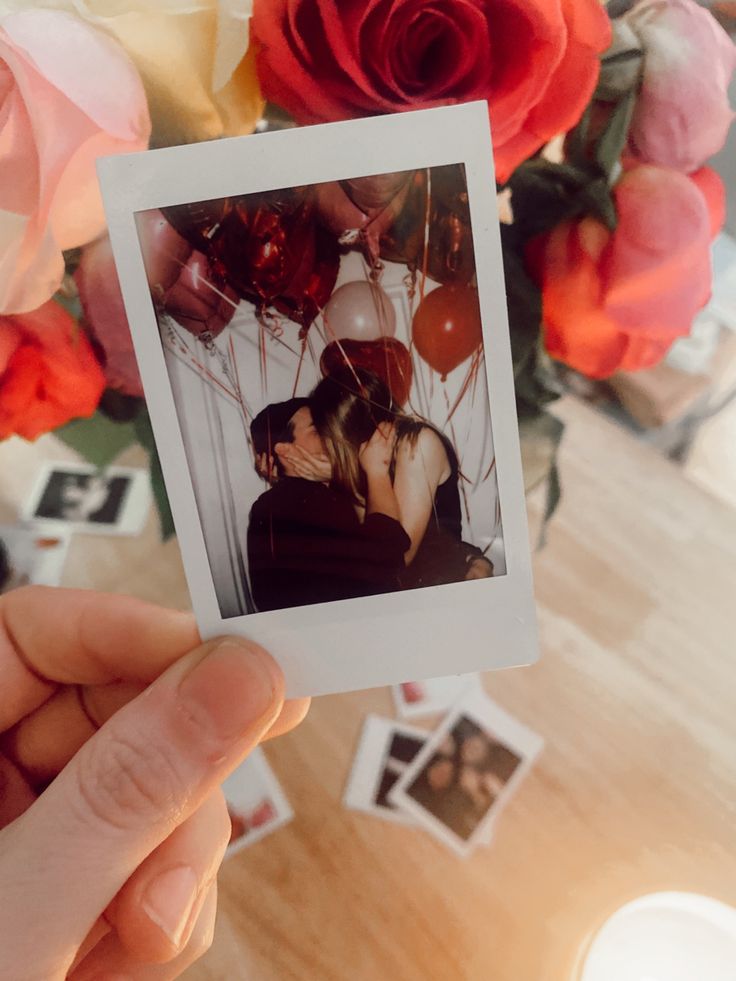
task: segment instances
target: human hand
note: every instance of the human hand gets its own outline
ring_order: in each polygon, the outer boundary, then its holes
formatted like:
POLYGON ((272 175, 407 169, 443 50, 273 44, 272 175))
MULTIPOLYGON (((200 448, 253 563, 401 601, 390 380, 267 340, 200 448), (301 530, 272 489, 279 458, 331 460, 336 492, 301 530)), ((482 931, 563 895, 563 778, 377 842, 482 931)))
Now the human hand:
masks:
POLYGON ((393 424, 385 422, 378 425, 371 438, 360 447, 359 454, 359 461, 368 478, 388 476, 396 440, 396 430, 393 424))
POLYGON ((192 617, 126 598, 80 591, 27 587, 0 597, 0 880, 5 900, 0 908, 0 978, 10 981, 91 981, 98 978, 155 981, 174 979, 206 950, 212 938, 216 900, 216 873, 229 839, 230 825, 220 783, 262 739, 284 732, 304 718, 308 701, 284 703, 282 672, 266 652, 243 639, 224 639, 201 644, 192 617))
POLYGON ((275 443, 274 450, 280 461, 287 476, 298 477, 315 482, 326 483, 332 479, 332 466, 326 454, 315 455, 311 453, 303 447, 292 443, 275 443))
POLYGON ((493 576, 494 571, 494 567, 492 563, 487 557, 480 555, 473 555, 468 557, 466 574, 464 578, 466 581, 489 578, 493 576))
POLYGON ((270 483, 275 483, 278 478, 278 473, 273 456, 264 452, 255 456, 255 463, 256 469, 260 477, 270 483))

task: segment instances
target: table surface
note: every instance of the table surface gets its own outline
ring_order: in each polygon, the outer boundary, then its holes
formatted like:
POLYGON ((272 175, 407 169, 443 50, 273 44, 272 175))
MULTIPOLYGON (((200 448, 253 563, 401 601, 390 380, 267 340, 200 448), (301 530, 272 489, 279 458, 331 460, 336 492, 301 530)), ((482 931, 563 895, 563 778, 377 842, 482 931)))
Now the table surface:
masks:
MULTIPOLYGON (((194 981, 567 981, 586 938, 614 908, 637 895, 666 888, 703 892, 736 905, 736 689, 733 657, 736 589, 736 512, 691 483, 675 467, 586 407, 570 400, 554 409, 567 425, 560 461, 565 496, 543 549, 534 559, 543 659, 534 667, 485 675, 486 688, 501 705, 544 736, 546 749, 499 821, 493 844, 463 861, 423 833, 343 809, 340 799, 365 713, 394 714, 388 689, 320 698, 300 730, 267 746, 266 753, 296 812, 293 823, 228 861, 221 875, 221 909, 214 947, 185 977, 194 981)), ((158 544, 154 517, 139 539, 75 537, 66 572, 68 584, 130 592, 174 606, 186 606, 188 597, 176 543, 158 544)), ((73 454, 50 437, 30 447, 15 441, 0 445, 0 521, 9 519, 28 488, 39 459, 73 459, 73 454)), ((528 501, 533 525, 538 519, 543 503, 540 491, 528 501)))

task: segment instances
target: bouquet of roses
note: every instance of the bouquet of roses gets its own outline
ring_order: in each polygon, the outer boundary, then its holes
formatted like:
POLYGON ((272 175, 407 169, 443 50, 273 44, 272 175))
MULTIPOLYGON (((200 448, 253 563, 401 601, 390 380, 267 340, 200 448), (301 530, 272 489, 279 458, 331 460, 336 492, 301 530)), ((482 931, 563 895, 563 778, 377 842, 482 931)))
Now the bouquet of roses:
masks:
MULTIPOLYGON (((594 379, 651 366, 661 360, 676 338, 686 334, 711 291, 710 243, 725 219, 723 185, 705 163, 724 143, 733 115, 726 93, 736 62, 734 43, 712 14, 693 0, 533 0, 137 0, 42 0, 30 7, 22 0, 0 0, 0 439, 16 434, 30 440, 84 417, 130 423, 156 460, 137 366, 114 267, 95 172, 99 156, 299 125, 486 99, 492 124, 518 402, 522 418, 538 416, 557 390, 551 366, 557 360, 594 379)), ((170 285, 190 315, 215 324, 222 315, 217 294, 192 295, 192 270, 185 258, 178 280, 170 285)))

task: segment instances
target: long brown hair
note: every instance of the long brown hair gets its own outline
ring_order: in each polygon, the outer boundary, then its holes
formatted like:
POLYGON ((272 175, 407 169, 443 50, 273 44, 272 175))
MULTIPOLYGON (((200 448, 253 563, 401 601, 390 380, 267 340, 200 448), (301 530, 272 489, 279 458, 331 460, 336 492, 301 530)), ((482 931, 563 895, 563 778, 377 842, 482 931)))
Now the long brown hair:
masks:
POLYGON ((406 437, 415 442, 421 429, 428 424, 404 414, 394 401, 386 384, 373 373, 365 369, 346 366, 332 373, 319 382, 310 397, 310 405, 314 424, 323 441, 332 466, 333 483, 345 490, 358 501, 365 498, 365 479, 358 457, 360 447, 370 438, 381 423, 390 422, 396 426, 397 442, 406 437))

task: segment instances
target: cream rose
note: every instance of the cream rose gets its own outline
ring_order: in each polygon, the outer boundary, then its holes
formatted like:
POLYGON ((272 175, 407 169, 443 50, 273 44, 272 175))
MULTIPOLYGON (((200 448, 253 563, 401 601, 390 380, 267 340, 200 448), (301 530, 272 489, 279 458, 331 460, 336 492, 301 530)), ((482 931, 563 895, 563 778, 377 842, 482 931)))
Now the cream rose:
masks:
MULTIPOLYGON (((145 86, 153 123, 153 145, 172 145, 252 132, 264 105, 255 75, 254 56, 249 50, 249 26, 253 0, 36 0, 34 7, 69 10, 109 32, 121 43, 139 70, 145 86)), ((0 12, 27 8, 29 0, 0 0, 0 12)))

